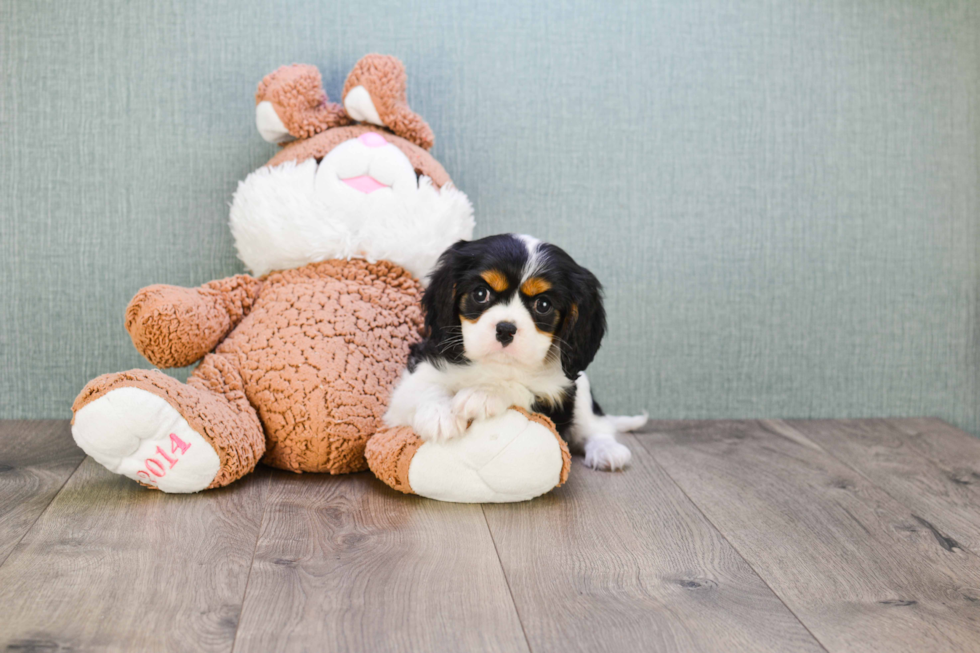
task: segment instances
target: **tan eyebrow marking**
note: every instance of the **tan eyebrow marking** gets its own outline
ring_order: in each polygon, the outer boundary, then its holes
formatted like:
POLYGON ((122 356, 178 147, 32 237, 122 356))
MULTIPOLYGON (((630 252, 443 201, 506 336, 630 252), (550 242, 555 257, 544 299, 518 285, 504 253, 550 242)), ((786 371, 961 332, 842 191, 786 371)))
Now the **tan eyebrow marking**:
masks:
POLYGON ((507 290, 509 284, 506 278, 502 273, 495 269, 491 269, 482 273, 481 276, 490 286, 494 291, 499 293, 507 290))
POLYGON ((550 290, 552 287, 551 283, 539 277, 532 277, 524 281, 521 287, 521 292, 528 296, 534 296, 550 290))

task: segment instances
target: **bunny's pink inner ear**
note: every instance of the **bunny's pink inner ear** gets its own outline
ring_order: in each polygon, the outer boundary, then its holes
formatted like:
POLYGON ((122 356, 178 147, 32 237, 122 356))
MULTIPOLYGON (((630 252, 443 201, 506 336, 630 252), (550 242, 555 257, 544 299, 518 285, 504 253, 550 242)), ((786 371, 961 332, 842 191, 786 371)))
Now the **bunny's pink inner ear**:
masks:
POLYGON ((355 120, 384 127, 427 150, 431 148, 434 140, 432 131, 422 118, 413 112, 408 105, 406 92, 407 78, 403 64, 395 57, 370 53, 358 61, 345 82, 342 99, 348 115, 355 120))

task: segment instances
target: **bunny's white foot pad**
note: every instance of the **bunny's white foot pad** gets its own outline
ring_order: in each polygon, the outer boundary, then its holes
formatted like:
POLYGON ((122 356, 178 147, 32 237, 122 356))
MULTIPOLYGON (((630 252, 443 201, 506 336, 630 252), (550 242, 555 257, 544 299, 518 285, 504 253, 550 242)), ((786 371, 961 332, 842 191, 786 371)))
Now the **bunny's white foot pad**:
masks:
MULTIPOLYGON (((541 495, 562 484, 567 477, 570 459, 567 448, 547 418, 510 409, 500 416, 492 419, 474 422, 462 436, 443 442, 418 442, 415 435, 416 447, 407 464, 407 488, 400 487, 397 479, 389 479, 383 472, 386 464, 371 464, 380 479, 394 487, 426 497, 449 502, 488 503, 524 501, 541 495)), ((369 463, 382 461, 372 461, 373 455, 369 452, 369 463)), ((385 456, 378 450, 378 458, 385 456)))
POLYGON ((113 472, 169 493, 192 493, 208 488, 220 469, 219 456, 205 438, 193 429, 174 407, 162 398, 148 391, 133 387, 120 387, 87 404, 76 412, 72 428, 73 439, 83 451, 97 462, 113 472))

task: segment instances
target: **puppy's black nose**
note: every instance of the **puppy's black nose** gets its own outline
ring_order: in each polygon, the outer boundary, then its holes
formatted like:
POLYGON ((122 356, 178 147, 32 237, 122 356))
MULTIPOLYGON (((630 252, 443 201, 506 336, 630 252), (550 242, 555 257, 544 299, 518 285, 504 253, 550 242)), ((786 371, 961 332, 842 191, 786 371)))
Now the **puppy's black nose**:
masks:
POLYGON ((510 322, 499 322, 496 326, 496 340, 500 342, 505 347, 513 341, 514 335, 517 331, 517 326, 510 322))

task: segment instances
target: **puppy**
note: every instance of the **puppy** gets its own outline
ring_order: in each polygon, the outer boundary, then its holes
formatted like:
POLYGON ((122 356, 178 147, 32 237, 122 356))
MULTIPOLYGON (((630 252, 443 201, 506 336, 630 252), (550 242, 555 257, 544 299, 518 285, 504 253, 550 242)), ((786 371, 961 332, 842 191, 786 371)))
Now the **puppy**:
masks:
POLYGON ((410 426, 424 440, 443 441, 463 434, 471 421, 496 417, 513 405, 548 415, 575 452, 584 454, 587 466, 613 471, 625 467, 631 456, 629 449, 616 441, 616 434, 642 427, 647 415, 632 417, 605 416, 593 397, 585 370, 597 353, 606 328, 600 281, 560 248, 525 235, 504 234, 473 241, 459 241, 441 255, 422 300, 425 313, 425 338, 411 349, 407 368, 391 396, 385 422, 390 426, 410 426))

